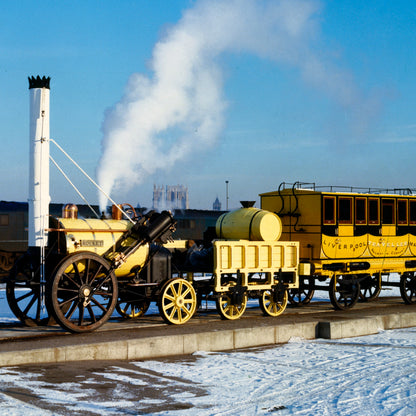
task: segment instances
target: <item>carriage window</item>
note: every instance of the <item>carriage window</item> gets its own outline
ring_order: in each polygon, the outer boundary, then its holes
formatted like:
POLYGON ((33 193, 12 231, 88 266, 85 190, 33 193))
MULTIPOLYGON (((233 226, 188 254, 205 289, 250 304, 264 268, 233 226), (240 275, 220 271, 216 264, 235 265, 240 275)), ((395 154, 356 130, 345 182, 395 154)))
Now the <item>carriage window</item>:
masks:
POLYGON ((409 223, 412 224, 416 224, 416 200, 410 200, 409 203, 409 223))
POLYGON ((0 214, 0 226, 8 226, 9 224, 9 215, 7 214, 0 214))
POLYGON ((338 200, 338 219, 340 224, 352 224, 352 198, 348 198, 340 197, 338 200))
POLYGON ((378 225, 379 223, 379 199, 372 198, 374 199, 369 198, 368 203, 368 224, 374 225, 378 225))
POLYGON ((407 224, 407 200, 403 199, 399 199, 397 202, 397 223, 400 224, 407 224))
POLYGON ((394 212, 394 199, 382 199, 382 224, 393 224, 395 223, 394 212))
POLYGON ((356 198, 355 203, 355 220, 356 224, 366 224, 367 215, 366 198, 356 198))
POLYGON ((323 200, 323 220, 324 224, 335 224, 335 197, 324 197, 323 200))

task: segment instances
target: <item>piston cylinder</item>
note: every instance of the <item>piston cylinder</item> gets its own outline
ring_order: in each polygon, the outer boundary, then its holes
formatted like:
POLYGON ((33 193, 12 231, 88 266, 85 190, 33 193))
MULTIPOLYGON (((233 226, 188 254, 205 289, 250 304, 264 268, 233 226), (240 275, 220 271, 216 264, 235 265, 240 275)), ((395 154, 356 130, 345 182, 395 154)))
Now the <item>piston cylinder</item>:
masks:
POLYGON ((282 231, 282 224, 280 218, 275 214, 271 212, 255 208, 240 208, 240 209, 226 213, 220 216, 216 223, 216 233, 218 238, 223 239, 241 239, 255 241, 275 241, 280 238, 282 231))

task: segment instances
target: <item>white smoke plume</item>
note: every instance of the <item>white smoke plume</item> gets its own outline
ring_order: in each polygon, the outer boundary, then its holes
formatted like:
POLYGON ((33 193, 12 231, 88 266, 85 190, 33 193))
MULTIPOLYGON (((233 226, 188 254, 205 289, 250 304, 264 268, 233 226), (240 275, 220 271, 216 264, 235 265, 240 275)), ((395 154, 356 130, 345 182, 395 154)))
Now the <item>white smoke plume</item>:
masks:
MULTIPOLYGON (((185 11, 182 18, 155 46, 150 64, 151 75, 134 74, 130 77, 123 97, 106 115, 103 126, 102 154, 97 171, 98 182, 109 195, 117 186, 125 190, 143 181, 145 177, 159 169, 170 167, 196 150, 213 146, 218 139, 224 124, 224 115, 227 105, 222 91, 223 81, 220 59, 224 53, 247 53, 293 67, 306 82, 322 90, 344 107, 352 107, 361 97, 350 75, 332 66, 314 50, 314 42, 319 36, 320 27, 319 22, 320 3, 312 0, 200 0, 195 3, 194 7, 185 11)), ((100 207, 104 206, 107 202, 105 197, 100 197, 100 207)))

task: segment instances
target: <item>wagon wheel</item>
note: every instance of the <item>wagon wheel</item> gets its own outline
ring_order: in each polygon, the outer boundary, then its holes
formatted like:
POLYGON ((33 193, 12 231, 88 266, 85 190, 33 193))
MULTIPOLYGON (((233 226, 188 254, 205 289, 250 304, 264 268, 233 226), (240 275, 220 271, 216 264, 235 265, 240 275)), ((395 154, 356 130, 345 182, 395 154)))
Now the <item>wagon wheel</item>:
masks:
POLYGON ((180 278, 175 278, 167 281, 162 288, 159 297, 158 306, 160 314, 166 323, 171 324, 182 324, 187 322, 195 313, 197 304, 197 299, 195 291, 191 283, 184 279, 180 278))
POLYGON ((411 272, 406 272, 401 275, 400 282, 400 290, 401 296, 405 303, 407 304, 411 304, 416 303, 416 276, 411 272))
POLYGON ((359 296, 360 288, 358 281, 355 276, 351 275, 342 275, 338 276, 332 276, 329 287, 329 294, 330 300, 335 309, 339 310, 343 310, 351 308, 355 305, 358 300, 359 296))
POLYGON ((50 313, 61 327, 71 332, 80 333, 92 331, 98 328, 106 322, 113 312, 117 301, 117 281, 114 273, 111 269, 109 264, 103 257, 91 252, 80 252, 68 256, 60 262, 48 282, 47 291, 47 305, 50 313))
POLYGON ((288 298, 291 304, 297 306, 301 306, 309 304, 313 297, 315 289, 315 282, 314 277, 310 276, 299 276, 299 288, 291 289, 288 292, 288 298))
MULTIPOLYGON (((216 308, 218 312, 222 319, 235 320, 241 317, 246 309, 247 301, 247 294, 240 292, 231 290, 231 291, 223 293, 216 299, 216 308)), ((236 282, 230 281, 228 285, 232 287, 236 285, 236 282)))
POLYGON ((50 321, 47 309, 42 303, 41 294, 41 286, 39 280, 39 273, 34 271, 29 256, 24 256, 16 262, 9 276, 6 286, 6 295, 9 306, 14 315, 26 326, 34 326, 47 325, 50 321))
POLYGON ((147 295, 146 288, 141 287, 129 286, 118 286, 118 301, 115 308, 118 313, 125 319, 132 319, 140 317, 144 315, 147 311, 150 305, 150 299, 147 295))
POLYGON ((266 290, 262 292, 262 296, 259 299, 260 308, 265 316, 269 315, 270 316, 276 317, 282 314, 287 306, 288 298, 288 294, 287 290, 278 291, 276 289, 272 290, 266 290))
POLYGON ((378 298, 381 291, 380 278, 379 274, 370 275, 369 273, 364 279, 360 280, 360 291, 359 296, 361 300, 366 301, 372 301, 378 298))
POLYGON ((116 306, 116 311, 124 318, 129 319, 137 318, 143 316, 147 311, 150 305, 150 302, 147 298, 142 300, 131 300, 119 301, 116 306))

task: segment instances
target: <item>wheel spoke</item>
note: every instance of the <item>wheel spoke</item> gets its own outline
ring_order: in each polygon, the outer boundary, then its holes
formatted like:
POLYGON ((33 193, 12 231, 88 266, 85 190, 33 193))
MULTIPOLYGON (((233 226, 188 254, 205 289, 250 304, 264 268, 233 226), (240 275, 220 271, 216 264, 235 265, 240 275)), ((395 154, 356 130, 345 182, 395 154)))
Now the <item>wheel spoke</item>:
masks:
POLYGON ((92 276, 91 279, 87 279, 87 280, 86 284, 90 284, 91 285, 94 280, 97 279, 98 275, 100 274, 102 269, 103 269, 103 265, 102 267, 101 263, 95 272, 92 276))
MULTIPOLYGON (((182 294, 182 295, 184 298, 191 292, 191 288, 189 286, 182 294)), ((178 292, 180 293, 183 291, 178 292)))
POLYGON ((36 300, 36 296, 33 292, 32 295, 33 295, 24 311, 23 312, 26 316, 27 314, 32 307, 36 300))
MULTIPOLYGON (((72 300, 71 302, 73 302, 72 305, 69 310, 65 316, 69 321, 71 318, 78 306, 78 303, 72 300)), ((64 302, 67 303, 69 302, 64 302)), ((62 305, 61 303, 60 305, 62 305)))
POLYGON ((108 310, 107 309, 102 303, 98 302, 96 298, 95 297, 91 297, 90 301, 100 308, 104 313, 108 310))
POLYGON ((174 302, 176 299, 177 298, 173 296, 167 293, 166 293, 164 297, 169 300, 170 300, 174 302))
POLYGON ((178 308, 177 307, 173 307, 172 310, 173 311, 169 314, 169 318, 172 320, 173 320, 173 316, 174 318, 176 311, 177 313, 178 308))
POLYGON ((78 306, 79 311, 78 324, 78 326, 82 326, 82 325, 84 318, 84 314, 85 308, 83 304, 81 303, 79 303, 79 308, 78 306))
POLYGON ((72 276, 66 273, 65 273, 61 276, 64 278, 68 279, 75 287, 79 288, 82 286, 74 280, 73 280, 72 276))
MULTIPOLYGON (((97 320, 94 313, 92 306, 89 304, 87 307, 87 309, 89 312, 92 322, 95 323, 97 322, 97 320)), ((104 311, 106 311, 105 309, 104 311)))
POLYGON ((168 304, 164 304, 164 310, 166 311, 174 307, 175 305, 175 304, 173 301, 168 304))
POLYGON ((18 298, 16 298, 16 300, 18 303, 23 300, 32 295, 33 291, 32 290, 27 293, 23 295, 18 298))

